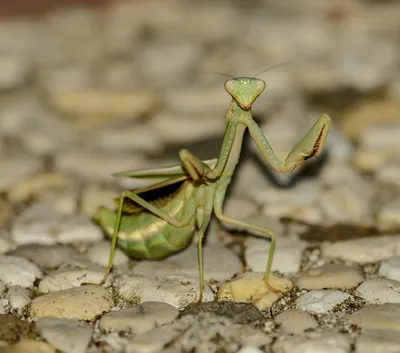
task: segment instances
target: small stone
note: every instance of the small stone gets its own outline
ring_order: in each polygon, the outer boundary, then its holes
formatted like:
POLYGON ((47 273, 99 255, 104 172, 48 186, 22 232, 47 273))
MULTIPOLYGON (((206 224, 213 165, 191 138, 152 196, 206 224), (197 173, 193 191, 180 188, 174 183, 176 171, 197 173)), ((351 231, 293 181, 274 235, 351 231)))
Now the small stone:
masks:
POLYGON ((0 55, 0 91, 14 89, 17 87, 22 85, 25 81, 27 79, 30 68, 29 62, 25 60, 24 56, 12 56, 0 55))
MULTIPOLYGON (((163 261, 142 261, 136 265, 133 271, 134 274, 150 278, 157 278, 161 279, 170 276, 179 275, 198 280, 199 276, 197 246, 191 246, 183 251, 175 255, 169 257, 163 261)), ((229 279, 235 274, 242 271, 242 265, 239 259, 232 251, 221 245, 205 246, 203 252, 203 267, 205 280, 212 280, 221 281, 229 279)))
POLYGON ((31 300, 28 291, 20 286, 13 286, 9 288, 6 298, 9 302, 12 308, 17 309, 22 309, 31 302, 31 300))
POLYGON ((104 276, 104 269, 94 266, 87 268, 64 268, 55 271, 43 277, 39 284, 38 289, 39 293, 47 293, 60 291, 81 286, 84 283, 100 283, 104 276))
POLYGON ((263 351, 262 351, 256 347, 250 346, 247 346, 249 345, 243 347, 236 353, 263 353, 263 351))
POLYGON ((12 234, 14 240, 18 245, 35 243, 49 245, 57 243, 90 242, 98 241, 103 239, 103 235, 100 228, 95 225, 88 216, 83 216, 67 215, 54 211, 49 204, 37 204, 21 214, 13 225, 12 234))
POLYGON ((8 172, 4 173, 4 172, 0 174, 0 192, 6 191, 14 184, 28 176, 37 172, 41 169, 41 164, 40 160, 29 157, 12 157, 14 158, 6 159, 2 158, 1 160, 2 170, 8 172))
POLYGON ((144 302, 146 303, 139 304, 132 308, 115 311, 106 314, 100 319, 99 324, 100 329, 104 331, 127 331, 136 334, 143 334, 159 326, 169 324, 175 320, 179 314, 179 311, 174 307, 168 304, 160 302, 144 302))
MULTIPOLYGON (((93 263, 99 266, 106 267, 108 266, 109 256, 110 254, 111 242, 105 241, 101 241, 103 242, 98 242, 92 245, 88 250, 86 254, 88 260, 93 263)), ((113 268, 121 265, 126 264, 130 261, 128 256, 121 250, 117 247, 115 250, 113 261, 113 268)))
POLYGON ((32 244, 29 244, 18 247, 11 255, 23 257, 31 261, 35 264, 42 269, 53 269, 58 267, 67 262, 67 260, 71 258, 77 254, 77 252, 73 246, 67 245, 60 245, 58 244, 54 245, 32 244))
POLYGON ((313 332, 309 333, 304 333, 303 335, 290 337, 283 337, 274 344, 273 348, 275 353, 349 353, 351 349, 351 343, 350 339, 346 334, 329 332, 313 332))
POLYGON ((273 288, 274 292, 270 291, 265 284, 264 279, 264 273, 247 272, 234 278, 233 280, 223 283, 218 290, 218 300, 224 300, 238 302, 246 302, 254 304, 259 310, 266 310, 285 293, 291 290, 293 286, 291 282, 287 279, 278 277, 272 274, 269 277, 269 285, 273 288))
POLYGON ((299 274, 296 284, 300 289, 314 289, 335 288, 346 289, 353 288, 363 281, 363 277, 362 272, 358 269, 339 264, 330 264, 319 267, 310 269, 299 274))
MULTIPOLYGON (((276 236, 276 245, 273 257, 271 271, 277 271, 284 274, 287 274, 299 271, 302 257, 302 253, 307 245, 304 241, 299 241, 298 236, 284 237, 276 236)), ((253 271, 258 272, 265 271, 270 245, 270 242, 262 239, 253 238, 249 238, 246 242, 245 258, 246 263, 253 271)))
POLYGON ((23 179, 16 183, 9 189, 7 193, 7 197, 8 201, 14 204, 23 203, 31 199, 39 194, 44 192, 49 189, 59 188, 64 187, 67 183, 67 178, 61 174, 53 173, 37 173, 37 174, 29 176, 23 179))
POLYGON ((113 304, 112 296, 107 290, 101 287, 91 285, 74 288, 39 296, 32 301, 30 311, 30 315, 34 317, 53 317, 83 320, 91 320, 102 313, 110 311, 113 304))
POLYGON ((360 335, 357 339, 355 345, 355 353, 394 353, 398 351, 400 346, 400 338, 398 332, 387 330, 375 330, 371 331, 367 331, 360 335))
POLYGON ((376 221, 379 229, 383 231, 398 230, 400 225, 400 200, 394 200, 394 201, 384 204, 378 212, 376 221))
POLYGON ((81 150, 71 150, 67 152, 63 152, 55 158, 55 169, 61 173, 71 174, 84 180, 115 183, 116 181, 112 174, 124 170, 135 170, 149 167, 145 160, 140 155, 124 154, 118 153, 118 154, 101 151, 81 150))
POLYGON ((16 247, 16 246, 12 241, 11 243, 10 237, 8 232, 0 230, 0 254, 4 254, 12 252, 16 247))
POLYGON ((100 229, 93 223, 89 217, 85 216, 77 216, 73 217, 69 217, 63 221, 58 230, 57 240, 62 243, 87 242, 95 242, 103 239, 103 235, 100 229))
POLYGON ((34 332, 34 325, 32 322, 24 321, 14 315, 9 314, 7 315, 0 315, 0 341, 14 342, 24 337, 33 336, 34 332))
POLYGON ((5 292, 6 288, 3 282, 0 280, 0 295, 1 297, 4 292, 5 292))
POLYGON ((126 348, 126 353, 147 353, 160 352, 167 344, 171 342, 183 333, 180 327, 174 324, 166 325, 154 329, 143 334, 137 335, 129 342, 126 348))
POLYGON ((0 353, 34 353, 56 353, 56 349, 47 343, 33 340, 22 339, 19 341, 14 345, 12 345, 4 347, 0 347, 0 353))
POLYGON ((350 324, 359 326, 360 328, 368 330, 391 330, 395 331, 400 332, 400 304, 383 304, 381 305, 372 305, 361 309, 355 313, 349 316, 348 321, 350 324))
POLYGON ((0 256, 0 280, 7 286, 13 286, 18 285, 24 288, 29 288, 33 287, 35 280, 42 277, 42 273, 38 267, 29 261, 21 257, 13 256, 0 256))
POLYGON ((279 323, 283 331, 288 334, 292 334, 297 335, 302 333, 307 330, 317 328, 319 323, 315 320, 312 316, 305 312, 297 309, 288 309, 281 313, 275 317, 275 322, 279 323))
POLYGON ((400 255, 400 235, 395 235, 391 236, 378 236, 339 241, 334 243, 324 243, 322 246, 322 255, 331 258, 338 258, 345 261, 351 261, 356 263, 363 264, 380 261, 391 257, 395 255, 400 255))
POLYGON ((70 90, 62 92, 52 92, 50 99, 53 105, 56 109, 64 114, 72 116, 83 120, 92 119, 103 121, 115 120, 137 119, 152 108, 154 103, 154 95, 143 90, 135 92, 123 91, 87 90, 70 90))
POLYGON ((314 290, 302 295, 296 300, 296 304, 299 309, 309 312, 316 313, 326 313, 333 310, 336 306, 342 303, 346 300, 350 298, 349 294, 341 291, 331 290, 314 290))
POLYGON ((198 317, 205 313, 209 314, 210 313, 214 314, 220 318, 224 317, 228 319, 232 322, 236 324, 244 325, 256 322, 261 322, 265 319, 263 315, 253 304, 240 302, 238 303, 226 301, 211 301, 213 302, 193 303, 189 304, 180 314, 180 318, 187 315, 191 315, 193 317, 198 317))
POLYGON ((394 256, 380 263, 379 274, 382 276, 392 280, 399 281, 400 283, 400 256, 394 256))
MULTIPOLYGON (((174 276, 169 276, 159 280, 125 274, 114 281, 119 296, 123 299, 135 304, 151 301, 162 302, 169 304, 180 310, 187 306, 189 303, 198 301, 199 297, 199 281, 196 279, 178 275, 174 276)), ((205 285, 203 296, 203 301, 210 301, 214 300, 214 295, 208 285, 205 285)))
POLYGON ((152 126, 147 125, 138 125, 136 124, 129 127, 125 126, 119 129, 113 128, 105 128, 95 132, 91 135, 92 139, 87 143, 96 148, 107 149, 107 151, 120 153, 124 151, 128 152, 132 151, 155 155, 160 154, 164 146, 164 140, 162 136, 162 132, 159 131, 152 126))
POLYGON ((388 279, 380 278, 375 278, 366 280, 356 289, 355 294, 361 297, 371 304, 398 303, 400 303, 400 282, 388 279))
POLYGON ((191 143, 208 138, 222 135, 225 127, 225 120, 215 116, 208 117, 205 122, 204 116, 199 116, 198 118, 188 119, 186 114, 177 115, 177 113, 162 112, 156 115, 151 121, 151 125, 162 138, 168 143, 173 143, 180 144, 191 143))
POLYGON ((331 223, 360 224, 367 225, 371 223, 372 217, 372 211, 371 204, 374 194, 374 189, 373 185, 360 178, 357 181, 337 184, 333 185, 326 191, 321 194, 320 203, 322 210, 328 219, 325 219, 325 224, 328 220, 331 223))
POLYGON ((59 350, 66 353, 85 353, 92 336, 92 330, 89 326, 80 324, 78 321, 53 318, 41 318, 36 323, 37 330, 41 336, 53 346, 59 350))

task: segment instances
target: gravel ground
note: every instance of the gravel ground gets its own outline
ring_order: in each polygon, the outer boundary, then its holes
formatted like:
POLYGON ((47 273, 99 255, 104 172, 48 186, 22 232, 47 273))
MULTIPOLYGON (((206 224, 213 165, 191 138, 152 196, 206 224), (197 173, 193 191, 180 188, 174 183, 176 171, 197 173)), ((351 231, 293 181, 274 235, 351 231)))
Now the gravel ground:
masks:
POLYGON ((102 8, 86 7, 62 8, 34 18, 16 18, 0 22, 0 352, 158 352, 391 353, 400 351, 400 93, 400 5, 395 1, 320 0, 218 1, 156 0, 152 1, 115 1, 102 8), (134 261, 117 249, 113 273, 102 287, 83 283, 99 283, 107 266, 110 243, 92 218, 99 206, 115 208, 113 199, 125 188, 143 187, 143 182, 110 177, 114 172, 179 164, 178 151, 185 147, 204 160, 219 155, 229 101, 221 73, 236 76, 250 76, 283 62, 284 64, 260 75, 268 87, 253 106, 253 114, 277 154, 283 159, 322 113, 327 113, 334 119, 324 154, 290 175, 277 174, 263 161, 250 137, 245 139, 242 156, 225 203, 226 215, 275 230, 277 237, 271 280, 283 293, 262 292, 255 297, 268 254, 269 242, 212 221, 207 235, 204 258, 206 284, 203 306, 194 305, 199 295, 196 238, 187 249, 162 261, 134 261), (217 291, 222 297, 232 301, 217 301, 217 291))

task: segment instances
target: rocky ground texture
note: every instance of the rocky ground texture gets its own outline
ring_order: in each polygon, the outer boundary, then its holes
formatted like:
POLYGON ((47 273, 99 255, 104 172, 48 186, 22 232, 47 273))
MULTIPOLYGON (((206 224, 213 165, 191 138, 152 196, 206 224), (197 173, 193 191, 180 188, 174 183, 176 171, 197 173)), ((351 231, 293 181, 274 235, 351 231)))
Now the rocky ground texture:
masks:
POLYGON ((41 16, 0 21, 0 352, 161 352, 388 353, 400 350, 400 126, 400 5, 395 1, 329 0, 209 1, 170 0, 144 1, 114 1, 100 8, 78 7, 55 10, 41 16), (162 262, 134 261, 117 249, 114 270, 104 286, 82 285, 101 281, 108 261, 110 243, 91 218, 99 205, 114 207, 113 199, 124 189, 143 186, 141 182, 110 177, 113 172, 177 164, 179 149, 186 148, 204 159, 218 156, 230 97, 223 89, 224 77, 214 72, 238 76, 253 75, 271 66, 287 63, 260 75, 267 83, 266 91, 255 104, 253 112, 277 154, 283 159, 322 112, 332 115, 333 123, 324 155, 291 175, 277 175, 264 162, 250 139, 245 140, 242 157, 225 204, 226 215, 273 229, 278 234, 271 281, 285 289, 283 294, 265 293, 259 298, 249 298, 242 292, 261 280, 270 242, 212 222, 207 237, 204 258, 206 284, 203 306, 194 306, 199 294, 196 244, 162 262), (217 290, 232 302, 216 301, 217 290))

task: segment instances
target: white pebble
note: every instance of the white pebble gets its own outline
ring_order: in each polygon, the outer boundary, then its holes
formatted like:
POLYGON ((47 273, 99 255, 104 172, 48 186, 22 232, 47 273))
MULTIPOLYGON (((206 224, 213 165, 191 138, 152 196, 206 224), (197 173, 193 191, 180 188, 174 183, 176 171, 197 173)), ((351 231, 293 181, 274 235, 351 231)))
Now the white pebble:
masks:
MULTIPOLYGON (((276 236, 276 245, 273 257, 272 266, 271 270, 286 274, 299 271, 301 263, 302 253, 306 246, 305 242, 299 240, 297 236, 287 237, 282 237, 276 236)), ((245 257, 246 263, 254 272, 263 272, 265 269, 268 257, 268 253, 270 246, 270 242, 264 239, 250 238, 246 242, 245 257)))
MULTIPOLYGON (((99 266, 106 267, 108 266, 109 255, 110 255, 111 242, 107 241, 102 241, 91 245, 86 254, 88 260, 95 264, 99 266)), ((129 257, 121 250, 117 247, 115 250, 113 261, 113 266, 117 266, 125 264, 129 262, 129 257)))
POLYGON ((324 243, 322 246, 322 255, 331 258, 338 258, 346 261, 350 261, 361 264, 380 261, 391 257, 395 255, 400 255, 400 235, 395 235, 391 236, 387 236, 365 237, 363 238, 339 241, 334 243, 324 243))
POLYGON ((341 291, 331 290, 314 290, 302 295, 296 300, 296 304, 299 309, 309 312, 316 313, 326 313, 332 310, 336 306, 340 304, 350 297, 349 294, 341 291))
POLYGON ((400 281, 400 256, 394 256, 380 263, 379 274, 382 276, 396 281, 400 281))
POLYGON ((29 261, 21 257, 11 256, 0 256, 0 280, 7 286, 13 286, 18 285, 22 287, 27 288, 33 287, 35 280, 42 277, 42 273, 38 267, 29 261))
POLYGON ((31 300, 28 291, 20 286, 11 286, 7 294, 6 299, 8 299, 10 304, 12 308, 17 309, 21 309, 31 302, 31 300))
POLYGON ((370 279, 365 281, 356 289, 355 294, 361 297, 371 304, 397 303, 400 303, 400 282, 388 279, 378 278, 370 279))
POLYGON ((288 309, 276 316, 275 321, 280 324, 282 329, 285 333, 292 334, 300 334, 309 329, 312 329, 318 327, 317 321, 309 314, 303 311, 296 309, 288 309))

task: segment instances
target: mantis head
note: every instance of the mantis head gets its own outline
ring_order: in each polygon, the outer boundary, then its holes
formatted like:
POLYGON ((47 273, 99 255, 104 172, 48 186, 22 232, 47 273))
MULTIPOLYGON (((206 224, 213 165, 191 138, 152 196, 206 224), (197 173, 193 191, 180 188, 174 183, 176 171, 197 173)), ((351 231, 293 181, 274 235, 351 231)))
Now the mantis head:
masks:
POLYGON ((266 85, 264 81, 260 79, 255 78, 243 77, 237 77, 229 80, 225 82, 225 87, 226 91, 230 94, 235 102, 244 110, 249 110, 256 99, 264 90, 266 85))

